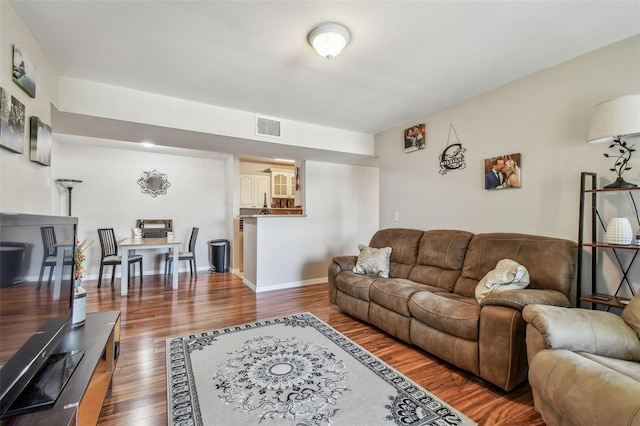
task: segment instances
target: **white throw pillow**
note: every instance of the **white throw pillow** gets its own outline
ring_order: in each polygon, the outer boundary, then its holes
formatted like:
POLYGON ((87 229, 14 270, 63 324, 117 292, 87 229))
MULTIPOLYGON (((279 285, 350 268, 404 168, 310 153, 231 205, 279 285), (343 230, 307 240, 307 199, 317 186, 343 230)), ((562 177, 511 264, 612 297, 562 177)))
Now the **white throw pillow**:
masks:
POLYGON ((358 246, 360 252, 356 264, 352 271, 355 273, 362 274, 376 275, 381 277, 388 278, 389 276, 389 268, 390 256, 392 251, 392 247, 378 248, 373 248, 360 244, 358 246))
POLYGON ((525 288, 530 284, 530 278, 527 268, 510 259, 502 259, 496 265, 495 269, 487 273, 478 284, 475 291, 476 297, 479 304, 483 298, 492 293, 525 288))

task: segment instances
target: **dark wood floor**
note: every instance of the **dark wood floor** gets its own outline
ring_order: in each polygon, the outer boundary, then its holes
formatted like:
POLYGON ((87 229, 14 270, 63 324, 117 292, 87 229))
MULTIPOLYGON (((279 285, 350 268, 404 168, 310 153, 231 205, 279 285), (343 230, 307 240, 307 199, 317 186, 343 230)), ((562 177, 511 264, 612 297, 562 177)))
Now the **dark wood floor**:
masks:
POLYGON ((221 274, 201 272, 197 280, 184 273, 180 275, 180 288, 176 291, 159 276, 145 276, 143 286, 136 280, 125 297, 120 296, 118 279, 113 290, 108 283, 99 290, 93 281, 84 281, 83 285, 87 290, 87 313, 102 310, 120 310, 122 314, 121 353, 113 380, 112 395, 106 399, 99 420, 99 425, 160 425, 167 424, 165 370, 165 340, 171 337, 300 312, 311 312, 407 376, 481 425, 543 425, 542 419, 534 410, 530 388, 526 383, 507 393, 468 374, 343 313, 339 308, 328 303, 326 285, 315 285, 297 289, 274 291, 257 294, 243 285, 240 279, 229 273, 221 274))

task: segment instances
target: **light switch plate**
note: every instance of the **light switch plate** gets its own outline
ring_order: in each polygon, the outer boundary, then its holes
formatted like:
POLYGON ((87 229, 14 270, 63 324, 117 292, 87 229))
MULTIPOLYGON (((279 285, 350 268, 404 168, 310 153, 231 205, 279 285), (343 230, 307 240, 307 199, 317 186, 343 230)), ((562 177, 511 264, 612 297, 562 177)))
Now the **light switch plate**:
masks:
POLYGON ((394 222, 398 222, 400 220, 400 216, 399 211, 394 211, 393 216, 393 220, 394 222))

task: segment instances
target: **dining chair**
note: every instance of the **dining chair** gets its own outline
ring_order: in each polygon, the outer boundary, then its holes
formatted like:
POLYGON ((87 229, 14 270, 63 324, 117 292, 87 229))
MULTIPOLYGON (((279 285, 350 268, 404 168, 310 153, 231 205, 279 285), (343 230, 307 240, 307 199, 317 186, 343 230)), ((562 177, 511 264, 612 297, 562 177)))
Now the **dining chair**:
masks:
MULTIPOLYGON (((198 226, 192 229, 187 252, 178 252, 178 261, 188 260, 190 268, 191 275, 197 278, 196 256, 195 254, 196 242, 199 230, 198 226)), ((173 252, 169 252, 165 253, 165 278, 169 272, 171 272, 172 265, 173 259, 173 252)))
MULTIPOLYGON (((38 281, 37 289, 41 288, 44 272, 46 267, 50 267, 47 286, 51 284, 54 269, 56 265, 57 248, 56 246, 57 242, 55 230, 53 226, 41 226, 41 231, 43 242, 43 258, 38 281)), ((73 258, 71 254, 65 254, 63 265, 73 265, 73 258)))
MULTIPOLYGON (((118 253, 118 248, 113 228, 98 228, 98 234, 101 247, 101 260, 97 287, 100 289, 104 265, 109 265, 113 267, 112 272, 111 283, 113 286, 116 266, 121 266, 122 258, 118 253)), ((142 255, 133 254, 128 257, 128 267, 136 263, 139 263, 140 284, 143 282, 143 276, 142 255)), ((128 276, 133 277, 135 270, 135 265, 128 276)))

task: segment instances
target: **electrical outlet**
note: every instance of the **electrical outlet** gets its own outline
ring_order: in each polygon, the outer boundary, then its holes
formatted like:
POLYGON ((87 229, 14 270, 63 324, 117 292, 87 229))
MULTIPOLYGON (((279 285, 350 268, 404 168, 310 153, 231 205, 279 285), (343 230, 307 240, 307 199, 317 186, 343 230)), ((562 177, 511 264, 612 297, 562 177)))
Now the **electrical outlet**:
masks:
POLYGON ((393 216, 393 221, 395 222, 399 222, 400 218, 400 216, 399 211, 394 211, 393 216))

